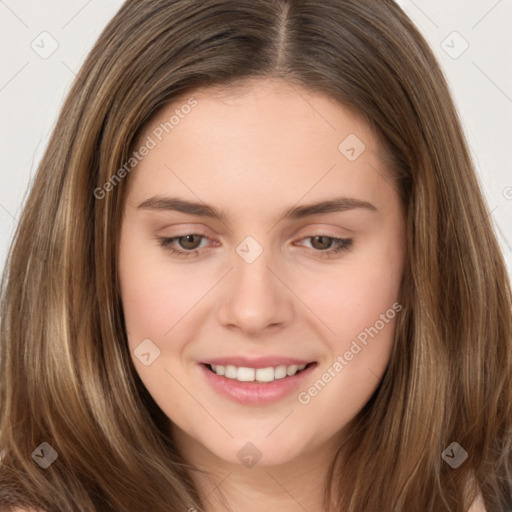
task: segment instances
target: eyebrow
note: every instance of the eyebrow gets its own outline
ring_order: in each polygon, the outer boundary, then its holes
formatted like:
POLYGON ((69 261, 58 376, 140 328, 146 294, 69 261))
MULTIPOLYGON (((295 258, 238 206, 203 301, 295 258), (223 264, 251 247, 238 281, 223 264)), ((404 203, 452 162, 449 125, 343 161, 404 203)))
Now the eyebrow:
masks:
MULTIPOLYGON (((171 197, 153 196, 140 204, 136 209, 156 211, 175 211, 188 214, 215 219, 225 223, 228 217, 226 213, 212 206, 205 203, 189 201, 178 197, 171 197)), ((343 197, 339 197, 325 201, 292 207, 284 212, 282 219, 299 219, 315 215, 320 215, 332 213, 337 213, 355 209, 363 209, 377 213, 377 208, 369 202, 353 198, 343 197)))

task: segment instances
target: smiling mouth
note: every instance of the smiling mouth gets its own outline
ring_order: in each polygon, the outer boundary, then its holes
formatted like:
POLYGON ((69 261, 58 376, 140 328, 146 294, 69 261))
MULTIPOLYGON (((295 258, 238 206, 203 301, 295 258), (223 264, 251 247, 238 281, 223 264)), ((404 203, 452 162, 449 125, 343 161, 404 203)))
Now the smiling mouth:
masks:
POLYGON ((206 368, 216 375, 241 382, 250 382, 267 383, 286 378, 299 374, 306 369, 317 364, 314 362, 306 364, 298 365, 285 365, 271 366, 263 368, 259 368, 239 367, 231 365, 217 365, 205 364, 206 368))

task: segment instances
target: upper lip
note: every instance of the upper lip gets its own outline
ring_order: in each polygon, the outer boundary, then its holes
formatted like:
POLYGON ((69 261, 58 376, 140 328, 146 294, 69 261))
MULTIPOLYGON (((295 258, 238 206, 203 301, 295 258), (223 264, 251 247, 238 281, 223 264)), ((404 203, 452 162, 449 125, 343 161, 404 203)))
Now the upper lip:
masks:
POLYGON ((293 365, 306 365, 313 362, 312 360, 301 359, 290 357, 272 356, 268 356, 253 358, 249 358, 245 356, 233 356, 231 357, 222 357, 210 359, 201 362, 202 364, 226 366, 230 365, 238 367, 254 368, 256 369, 260 368, 273 367, 284 365, 288 366, 293 365))

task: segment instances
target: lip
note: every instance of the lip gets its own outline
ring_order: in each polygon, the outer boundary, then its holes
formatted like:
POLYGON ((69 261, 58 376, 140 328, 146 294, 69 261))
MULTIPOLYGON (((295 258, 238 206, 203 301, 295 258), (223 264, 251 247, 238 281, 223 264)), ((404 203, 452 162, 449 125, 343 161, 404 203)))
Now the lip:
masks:
POLYGON ((276 402, 288 396, 299 389, 304 382, 317 366, 316 362, 309 362, 292 359, 279 358, 280 363, 275 364, 261 363, 270 359, 264 358, 249 361, 243 358, 221 358, 213 360, 211 363, 199 363, 198 365, 200 370, 211 387, 222 396, 241 404, 250 405, 264 405, 276 402), (243 382, 217 375, 208 368, 206 364, 219 364, 223 365, 232 364, 235 366, 243 366, 251 368, 262 368, 270 366, 279 366, 279 364, 310 364, 304 370, 292 376, 264 383, 255 381, 251 382, 243 382), (294 361, 290 363, 280 362, 282 361, 294 361), (233 361, 237 361, 240 364, 234 364, 233 361))
POLYGON ((282 365, 287 365, 285 366, 307 364, 312 363, 312 360, 303 360, 289 357, 271 356, 252 358, 241 356, 237 356, 235 357, 226 357, 210 359, 200 362, 201 364, 218 365, 227 366, 225 365, 230 365, 238 367, 242 367, 258 369, 259 368, 274 367, 282 365))

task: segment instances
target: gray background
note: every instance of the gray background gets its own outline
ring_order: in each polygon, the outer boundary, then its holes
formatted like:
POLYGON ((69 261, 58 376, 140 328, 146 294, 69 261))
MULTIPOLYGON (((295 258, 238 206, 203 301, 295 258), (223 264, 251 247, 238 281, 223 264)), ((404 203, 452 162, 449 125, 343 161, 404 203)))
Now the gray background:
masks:
MULTIPOLYGON (((0 0, 0 183, 0 270, 4 266, 8 248, 30 185, 66 94, 78 69, 105 25, 123 3, 118 0, 76 0, 58 1, 0 0)), ((512 44, 512 0, 397 0, 427 39, 435 52, 448 79, 459 111, 499 240, 512 277, 512 160, 510 148, 512 141, 512 80, 510 51, 512 44)))

